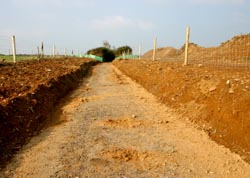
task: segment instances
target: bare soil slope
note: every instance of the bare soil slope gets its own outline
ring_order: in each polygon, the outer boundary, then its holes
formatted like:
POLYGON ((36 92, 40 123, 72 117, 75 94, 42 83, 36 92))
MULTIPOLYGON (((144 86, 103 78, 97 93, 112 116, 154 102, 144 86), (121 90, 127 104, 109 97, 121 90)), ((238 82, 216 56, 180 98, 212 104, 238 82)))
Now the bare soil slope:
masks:
POLYGON ((241 154, 244 159, 250 162, 250 78, 250 73, 246 71, 223 69, 217 69, 206 67, 200 67, 193 65, 184 67, 180 64, 163 62, 154 62, 146 60, 134 61, 123 60, 119 61, 115 61, 114 64, 116 66, 127 75, 147 89, 150 92, 156 96, 164 103, 176 109, 178 113, 182 113, 187 118, 199 124, 201 129, 205 130, 209 133, 210 137, 234 151, 241 154))
POLYGON ((9 65, 0 67, 0 166, 3 166, 5 162, 10 159, 15 151, 19 150, 21 147, 32 135, 37 133, 42 127, 48 116, 60 98, 64 96, 71 90, 76 87, 81 79, 96 62, 88 59, 66 59, 33 61, 20 62, 14 65, 9 65))
MULTIPOLYGON (((156 50, 157 54, 157 58, 169 58, 176 57, 178 54, 179 52, 180 51, 172 47, 167 47, 165 48, 159 48, 156 50)), ((151 50, 147 52, 142 56, 143 57, 141 58, 148 59, 152 58, 153 54, 153 50, 151 50)))

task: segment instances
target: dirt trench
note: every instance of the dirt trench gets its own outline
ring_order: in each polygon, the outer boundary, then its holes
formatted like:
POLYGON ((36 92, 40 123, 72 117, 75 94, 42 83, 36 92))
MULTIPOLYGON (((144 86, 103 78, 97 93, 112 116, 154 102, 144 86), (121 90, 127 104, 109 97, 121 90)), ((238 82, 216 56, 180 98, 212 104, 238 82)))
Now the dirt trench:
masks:
POLYGON ((42 177, 99 177, 132 177, 180 177, 185 178, 204 177, 245 178, 250 177, 250 165, 243 161, 238 154, 230 152, 230 150, 212 141, 206 133, 196 128, 196 126, 188 121, 181 119, 179 115, 173 110, 158 102, 154 96, 149 93, 139 85, 133 82, 110 64, 102 64, 95 67, 92 76, 60 104, 60 106, 52 117, 55 122, 49 124, 47 128, 42 131, 41 134, 35 137, 20 151, 9 165, 5 169, 0 171, 0 177, 12 177, 16 178, 23 177, 42 177))
POLYGON ((83 77, 90 73, 92 66, 99 62, 88 59, 60 58, 60 59, 33 61, 23 61, 13 65, 2 67, 0 71, 0 168, 3 168, 6 164, 21 147, 30 140, 31 137, 38 134, 43 127, 48 117, 61 98, 65 97, 69 92, 76 88, 83 77))

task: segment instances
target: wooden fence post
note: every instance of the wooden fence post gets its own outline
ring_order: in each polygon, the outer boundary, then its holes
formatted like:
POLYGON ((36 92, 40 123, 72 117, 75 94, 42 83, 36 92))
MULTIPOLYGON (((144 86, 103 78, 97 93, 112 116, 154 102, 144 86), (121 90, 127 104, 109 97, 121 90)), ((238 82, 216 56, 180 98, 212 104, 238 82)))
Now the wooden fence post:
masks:
POLYGON ((38 61, 40 57, 40 55, 39 46, 37 46, 37 51, 38 61))
POLYGON ((64 47, 64 56, 67 57, 66 47, 65 49, 64 47))
POLYGON ((42 41, 41 46, 41 57, 44 58, 44 45, 42 41))
POLYGON ((53 45, 53 57, 55 57, 56 49, 55 50, 55 45, 53 45))
POLYGON ((154 43, 153 56, 153 61, 155 61, 156 57, 156 50, 157 42, 157 38, 155 36, 154 43))
POLYGON ((13 62, 16 63, 16 44, 15 37, 13 34, 12 38, 12 42, 13 56, 13 62))
POLYGON ((139 61, 141 58, 141 45, 139 45, 139 61))
POLYGON ((190 32, 190 27, 188 26, 186 30, 186 37, 185 52, 185 58, 184 65, 188 65, 188 48, 189 44, 190 32))

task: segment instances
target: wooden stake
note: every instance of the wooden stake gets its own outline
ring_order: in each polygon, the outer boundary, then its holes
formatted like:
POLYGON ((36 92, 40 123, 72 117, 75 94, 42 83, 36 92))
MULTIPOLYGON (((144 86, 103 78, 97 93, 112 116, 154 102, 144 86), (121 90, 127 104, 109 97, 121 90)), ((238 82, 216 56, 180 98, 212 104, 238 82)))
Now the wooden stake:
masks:
POLYGON ((37 48, 37 51, 38 61, 40 57, 39 45, 37 48))
POLYGON ((186 30, 186 38, 185 53, 185 58, 184 65, 188 65, 188 48, 189 44, 190 32, 190 27, 188 26, 186 30))
POLYGON ((126 52, 124 50, 123 55, 123 59, 125 59, 125 54, 126 52))
POLYGON ((56 49, 54 44, 53 47, 53 57, 55 57, 56 49))
POLYGON ((13 62, 16 63, 16 44, 15 37, 13 34, 12 38, 12 42, 13 56, 13 62))
POLYGON ((44 55, 44 45, 42 41, 41 46, 41 56, 43 59, 44 55))
POLYGON ((153 61, 155 61, 156 57, 156 48, 157 44, 157 40, 156 36, 154 40, 154 44, 153 57, 153 61))
POLYGON ((67 57, 66 47, 65 49, 64 47, 64 56, 67 57))
POLYGON ((139 45, 139 61, 141 58, 141 45, 139 45))

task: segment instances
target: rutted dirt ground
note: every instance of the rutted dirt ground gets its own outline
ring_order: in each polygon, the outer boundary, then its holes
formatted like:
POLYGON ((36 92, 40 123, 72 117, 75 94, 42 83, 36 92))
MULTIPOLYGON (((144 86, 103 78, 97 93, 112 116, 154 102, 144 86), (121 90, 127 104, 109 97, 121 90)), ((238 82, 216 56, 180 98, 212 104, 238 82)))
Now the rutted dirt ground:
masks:
POLYGON ((50 124, 40 135, 33 138, 16 156, 12 162, 5 169, 0 172, 1 177, 74 177, 156 177, 182 177, 180 178, 204 177, 245 178, 250 177, 250 165, 245 162, 236 154, 210 140, 207 134, 188 121, 182 119, 172 110, 164 105, 159 103, 152 95, 126 77, 110 64, 102 64, 97 66, 93 72, 93 76, 85 82, 64 101, 52 117, 56 122, 50 124))

